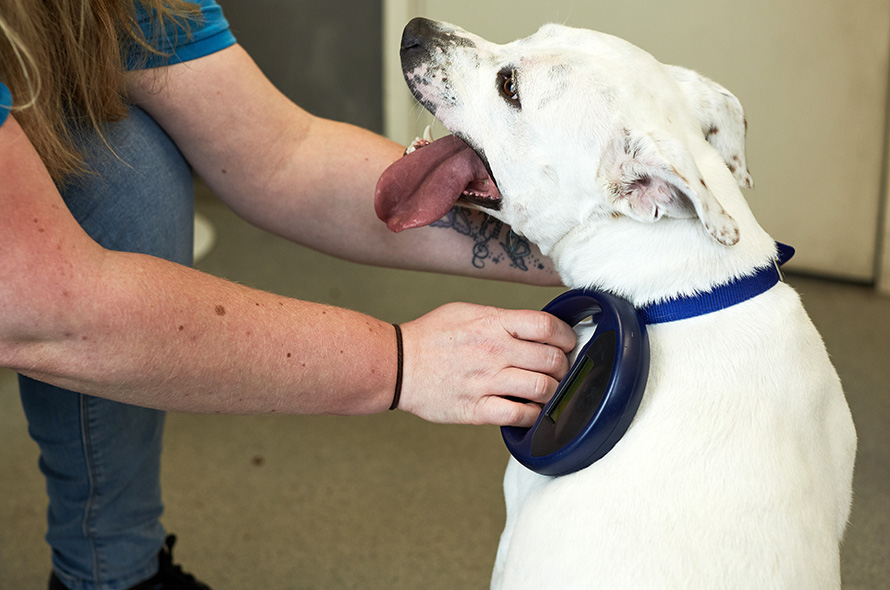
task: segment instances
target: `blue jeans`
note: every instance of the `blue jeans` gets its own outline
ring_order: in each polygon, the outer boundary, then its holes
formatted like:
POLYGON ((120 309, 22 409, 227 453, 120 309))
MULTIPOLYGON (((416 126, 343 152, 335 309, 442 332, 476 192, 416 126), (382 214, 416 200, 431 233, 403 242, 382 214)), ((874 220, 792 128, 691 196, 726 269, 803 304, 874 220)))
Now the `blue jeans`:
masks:
MULTIPOLYGON (((63 583, 73 590, 118 590, 128 588, 156 574, 165 532, 159 521, 163 509, 159 478, 164 413, 75 393, 20 376, 20 391, 31 435, 41 448, 39 465, 46 478, 49 499, 47 540, 52 548, 53 568, 63 583)), ((169 137, 145 112, 132 107, 128 119, 107 125, 105 137, 119 158, 112 154, 97 135, 89 129, 77 129, 77 136, 93 174, 82 176, 59 188, 64 199, 75 218, 92 238, 107 249, 148 254, 184 264, 192 263, 194 198, 191 169, 169 137)))

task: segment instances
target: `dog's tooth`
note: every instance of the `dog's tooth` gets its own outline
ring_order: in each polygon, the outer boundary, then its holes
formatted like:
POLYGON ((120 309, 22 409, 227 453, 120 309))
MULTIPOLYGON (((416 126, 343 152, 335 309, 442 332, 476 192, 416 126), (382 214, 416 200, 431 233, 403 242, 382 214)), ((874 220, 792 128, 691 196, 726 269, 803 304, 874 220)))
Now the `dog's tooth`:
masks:
MULTIPOLYGON (((413 141, 406 149, 403 154, 404 155, 410 154, 415 151, 419 148, 430 144, 432 141, 425 138, 415 137, 413 141)), ((429 127, 426 128, 429 129, 429 127)))
POLYGON ((434 141, 430 125, 427 125, 424 130, 423 135, 423 139, 429 142, 433 142, 434 141))

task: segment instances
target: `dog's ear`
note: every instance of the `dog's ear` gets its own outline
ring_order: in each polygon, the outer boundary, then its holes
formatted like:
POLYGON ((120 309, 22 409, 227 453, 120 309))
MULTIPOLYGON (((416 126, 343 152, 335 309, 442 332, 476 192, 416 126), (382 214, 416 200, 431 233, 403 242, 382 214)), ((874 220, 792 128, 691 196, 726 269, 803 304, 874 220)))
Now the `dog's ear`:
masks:
POLYGON ((655 138, 650 134, 635 133, 625 129, 609 146, 601 161, 598 177, 612 206, 617 212, 640 221, 654 222, 665 216, 679 218, 698 218, 710 234, 720 243, 730 246, 739 241, 739 227, 711 192, 688 150, 677 140, 667 136, 655 138))
POLYGON ((741 103, 733 94, 720 85, 691 70, 682 67, 670 65, 666 68, 688 99, 697 118, 704 136, 720 155, 740 186, 753 189, 754 183, 747 167, 745 152, 745 142, 747 123, 741 103))

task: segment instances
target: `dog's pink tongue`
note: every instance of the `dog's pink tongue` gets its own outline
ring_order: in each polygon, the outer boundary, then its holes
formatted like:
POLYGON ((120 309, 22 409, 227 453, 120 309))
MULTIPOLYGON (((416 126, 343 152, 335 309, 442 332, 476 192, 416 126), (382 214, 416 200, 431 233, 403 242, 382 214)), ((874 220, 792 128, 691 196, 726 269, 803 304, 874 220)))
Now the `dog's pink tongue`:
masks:
POLYGON ((378 217, 386 223, 390 230, 397 232, 410 228, 424 226, 441 219, 452 207, 466 188, 484 186, 496 194, 497 189, 491 180, 480 158, 465 142, 452 135, 444 137, 416 150, 392 164, 381 176, 377 184, 375 198, 375 209, 378 217))

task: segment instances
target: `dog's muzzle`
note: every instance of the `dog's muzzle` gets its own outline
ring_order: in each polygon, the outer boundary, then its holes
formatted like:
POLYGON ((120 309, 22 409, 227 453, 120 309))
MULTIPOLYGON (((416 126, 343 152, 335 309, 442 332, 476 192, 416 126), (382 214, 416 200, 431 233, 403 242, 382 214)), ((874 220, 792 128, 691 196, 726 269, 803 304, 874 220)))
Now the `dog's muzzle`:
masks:
MULTIPOLYGON (((379 218, 393 231, 428 225, 442 218, 459 201, 465 206, 494 210, 500 209, 502 198, 483 150, 466 139, 465 135, 457 133, 423 145, 389 167, 379 178, 375 196, 375 209, 379 218)), ((440 77, 435 94, 429 89, 434 86, 431 82, 437 74, 432 64, 435 59, 459 47, 474 47, 473 42, 439 23, 423 18, 415 18, 408 23, 403 32, 400 53, 404 75, 410 89, 420 103, 435 116, 438 105, 429 96, 441 99, 442 81, 440 77)))

